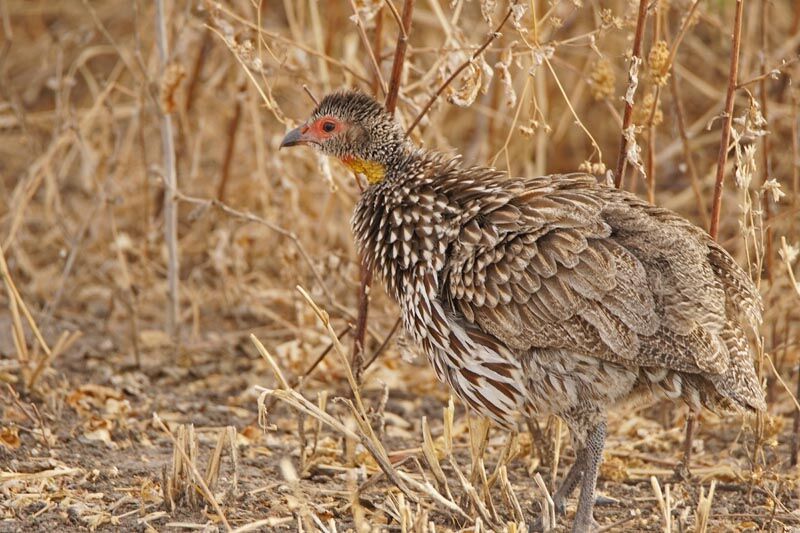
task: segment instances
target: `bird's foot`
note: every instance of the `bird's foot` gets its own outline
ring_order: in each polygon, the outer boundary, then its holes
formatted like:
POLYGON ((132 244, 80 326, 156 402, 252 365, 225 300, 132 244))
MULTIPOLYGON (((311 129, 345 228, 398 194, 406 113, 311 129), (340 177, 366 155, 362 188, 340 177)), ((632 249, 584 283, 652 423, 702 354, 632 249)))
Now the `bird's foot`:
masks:
POLYGON ((593 533, 599 531, 600 527, 597 521, 591 516, 589 516, 588 519, 581 520, 576 518, 571 530, 572 533, 593 533))
POLYGON ((673 471, 673 480, 677 482, 682 482, 691 481, 692 475, 685 461, 680 461, 675 467, 673 471))
MULTIPOLYGON (((566 497, 559 497, 556 495, 553 500, 556 517, 562 517, 566 515, 566 497)), ((536 532, 545 532, 555 527, 555 524, 550 524, 548 529, 544 529, 544 516, 540 515, 534 522, 530 528, 531 533, 536 532)), ((606 505, 615 505, 620 503, 619 500, 601 495, 595 497, 595 505, 605 506, 606 505)), ((573 531, 584 531, 581 529, 575 529, 577 522, 573 527, 573 531)), ((597 526, 596 522, 592 519, 594 526, 597 526)), ((595 530, 591 529, 585 531, 593 531, 595 530)))

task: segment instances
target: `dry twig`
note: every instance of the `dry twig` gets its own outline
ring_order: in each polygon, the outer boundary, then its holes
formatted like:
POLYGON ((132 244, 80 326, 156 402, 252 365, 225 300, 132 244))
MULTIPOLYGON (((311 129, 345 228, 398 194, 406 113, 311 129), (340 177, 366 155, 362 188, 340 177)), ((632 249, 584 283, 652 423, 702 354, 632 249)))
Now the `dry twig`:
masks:
POLYGON ((709 232, 713 239, 717 239, 718 234, 724 177, 731 135, 731 129, 735 99, 735 91, 737 84, 742 25, 743 7, 743 0, 736 0, 736 6, 735 17, 732 34, 730 61, 725 107, 723 118, 716 170, 715 183, 709 232))
MULTIPOLYGON (((168 293, 167 328, 176 344, 179 338, 179 260, 177 226, 178 211, 173 192, 178 190, 172 118, 170 114, 171 110, 164 107, 164 100, 170 101, 173 97, 163 94, 160 111, 162 115, 161 129, 163 162, 164 196, 164 239, 167 246, 167 273, 168 293)), ((163 0, 155 0, 155 21, 157 32, 157 44, 161 65, 161 76, 165 79, 167 74, 169 55, 166 25, 163 0)))
MULTIPOLYGON (((628 146, 629 141, 626 133, 631 126, 633 108, 632 93, 630 97, 625 99, 625 104, 622 127, 622 133, 615 175, 615 186, 620 189, 623 185, 623 176, 626 167, 628 146)), ((647 12, 648 0, 640 0, 639 4, 636 27, 631 55, 631 70, 642 61, 641 50, 647 12)))

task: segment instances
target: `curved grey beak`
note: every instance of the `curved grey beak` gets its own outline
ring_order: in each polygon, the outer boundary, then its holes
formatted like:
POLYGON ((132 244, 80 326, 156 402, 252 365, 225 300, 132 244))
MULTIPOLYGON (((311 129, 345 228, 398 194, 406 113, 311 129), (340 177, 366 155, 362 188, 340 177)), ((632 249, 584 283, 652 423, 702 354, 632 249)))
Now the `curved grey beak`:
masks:
POLYGON ((307 144, 312 141, 306 137, 304 133, 307 128, 304 124, 294 129, 290 130, 285 136, 281 143, 279 148, 288 147, 294 146, 300 144, 307 144))

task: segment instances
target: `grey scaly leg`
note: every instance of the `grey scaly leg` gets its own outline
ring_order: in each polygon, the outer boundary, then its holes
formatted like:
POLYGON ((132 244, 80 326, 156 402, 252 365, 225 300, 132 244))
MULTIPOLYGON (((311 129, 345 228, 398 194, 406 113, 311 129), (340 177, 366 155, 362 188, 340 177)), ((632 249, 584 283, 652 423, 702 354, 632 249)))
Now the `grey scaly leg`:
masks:
POLYGON ((562 516, 566 513, 566 499, 569 498, 574 491, 582 477, 584 465, 586 459, 585 448, 581 447, 576 449, 576 458, 574 463, 567 473, 553 496, 553 500, 556 512, 562 516))
POLYGON ((587 533, 593 531, 596 527, 596 523, 593 517, 593 509, 595 502, 595 494, 596 482, 606 437, 606 421, 604 416, 592 419, 593 425, 586 429, 586 435, 583 448, 585 455, 583 475, 581 481, 581 487, 578 505, 572 529, 572 533, 587 533))
MULTIPOLYGON (((583 473, 585 458, 584 449, 580 447, 576 449, 576 457, 575 461, 561 482, 557 490, 553 495, 553 500, 556 513, 560 516, 566 515, 566 500, 574 491, 578 485, 583 473)), ((540 515, 531 526, 531 531, 535 532, 544 530, 543 524, 544 520, 540 515)))

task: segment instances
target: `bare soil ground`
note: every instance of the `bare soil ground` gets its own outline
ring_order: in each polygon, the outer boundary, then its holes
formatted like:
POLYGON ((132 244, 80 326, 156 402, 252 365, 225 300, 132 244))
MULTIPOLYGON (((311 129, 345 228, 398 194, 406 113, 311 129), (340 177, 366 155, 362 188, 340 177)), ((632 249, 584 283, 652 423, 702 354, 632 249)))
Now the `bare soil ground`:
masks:
MULTIPOLYGON (((213 492, 232 528, 257 523, 262 531, 296 531, 306 512, 315 514, 325 524, 332 518, 341 532, 353 527, 357 514, 352 509, 356 486, 365 485, 357 494, 362 518, 377 527, 400 529, 394 515, 400 492, 383 478, 363 448, 324 429, 318 432, 313 418, 299 417, 285 407, 275 407, 268 420, 274 427, 265 433, 258 426, 253 384, 272 382, 267 367, 242 337, 238 354, 198 345, 182 347, 178 365, 170 350, 154 349, 145 353, 149 363, 137 370, 98 338, 80 340, 53 372, 53 389, 44 397, 24 397, 4 408, 4 421, 17 421, 20 442, 14 452, 3 446, 3 531, 157 530, 210 529, 221 527, 219 518, 184 472, 170 504, 163 491, 174 464, 175 445, 153 421, 154 412, 175 432, 179 425, 193 424, 197 443, 192 459, 203 477, 219 439, 229 425, 236 429, 236 461, 224 448, 213 492), (30 402, 39 406, 42 424, 27 418, 33 411, 30 402), (306 433, 303 459, 298 427, 302 422, 306 433), (40 436, 44 426, 48 445, 40 436)), ((596 509, 597 520, 609 530, 663 531, 664 518, 650 477, 656 477, 663 495, 668 491, 675 531, 694 529, 696 507, 712 480, 716 480, 710 531, 781 531, 799 525, 797 489, 781 468, 751 471, 752 433, 737 420, 704 419, 697 434, 690 481, 675 480, 673 472, 681 457, 682 428, 671 405, 659 404, 642 411, 631 411, 613 418, 617 430, 609 442, 599 492, 610 500, 596 509), (766 481, 780 480, 776 492, 763 488, 766 481)), ((393 361, 394 352, 385 354, 395 378, 412 386, 392 387, 376 425, 386 424, 382 442, 398 468, 435 482, 420 447, 420 417, 427 414, 433 438, 442 441, 443 391, 424 364, 393 361)), ((542 466, 528 434, 517 435, 514 459, 502 459, 519 505, 528 521, 540 513, 541 496, 529 472, 538 471, 549 481, 551 469, 542 466)), ((465 498, 454 470, 468 477, 472 467, 466 416, 456 409, 452 462, 441 467, 452 486, 454 502, 465 498)), ((509 439, 501 432, 492 429, 484 457, 486 473, 492 474, 509 439)), ((765 450, 766 464, 778 464, 788 453, 789 428, 775 429, 776 445, 765 450)), ((424 515, 441 529, 458 529, 468 522, 434 506, 424 515)), ((324 379, 329 397, 349 397, 343 376, 332 370, 324 379)), ((515 517, 497 487, 490 489, 500 523, 515 517)), ((381 404, 381 389, 365 390, 364 401, 373 406, 381 404)), ((560 461, 561 473, 572 460, 566 448, 560 461)), ((332 401, 330 412, 345 415, 345 410, 332 401)), ((411 519, 420 511, 410 505, 411 519)), ((316 386, 305 392, 311 399, 316 386)))

